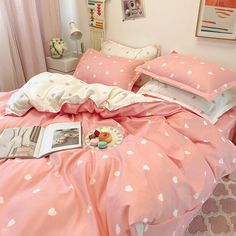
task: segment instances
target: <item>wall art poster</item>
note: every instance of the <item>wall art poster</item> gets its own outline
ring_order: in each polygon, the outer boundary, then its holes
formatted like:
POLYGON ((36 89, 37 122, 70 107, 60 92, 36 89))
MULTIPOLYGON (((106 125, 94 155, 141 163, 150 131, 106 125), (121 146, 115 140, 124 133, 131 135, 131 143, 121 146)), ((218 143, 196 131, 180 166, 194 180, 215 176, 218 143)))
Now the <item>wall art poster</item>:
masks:
POLYGON ((92 29, 93 28, 104 30, 105 28, 105 22, 104 9, 105 1, 103 0, 88 0, 88 7, 89 25, 92 29))
POLYGON ((122 6, 123 16, 123 20, 127 20, 134 19, 142 17, 145 17, 144 12, 144 7, 143 0, 122 0, 122 6))
POLYGON ((201 37, 216 38, 221 39, 236 40, 236 0, 201 0, 200 8, 199 9, 198 22, 196 32, 196 36, 201 37))
POLYGON ((97 50, 100 50, 101 46, 101 38, 104 38, 105 34, 105 0, 88 0, 88 16, 90 29, 90 33, 91 47, 92 47, 97 50))

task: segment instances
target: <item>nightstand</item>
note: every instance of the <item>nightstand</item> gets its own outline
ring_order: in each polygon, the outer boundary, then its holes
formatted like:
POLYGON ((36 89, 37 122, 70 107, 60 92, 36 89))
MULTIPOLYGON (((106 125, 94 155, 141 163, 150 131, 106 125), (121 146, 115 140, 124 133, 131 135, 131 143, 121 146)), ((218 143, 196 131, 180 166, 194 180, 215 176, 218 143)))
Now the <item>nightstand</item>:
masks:
POLYGON ((66 56, 64 56, 60 59, 55 59, 51 57, 47 57, 46 60, 48 71, 54 73, 69 74, 73 74, 79 61, 82 56, 82 54, 81 53, 78 57, 66 56))

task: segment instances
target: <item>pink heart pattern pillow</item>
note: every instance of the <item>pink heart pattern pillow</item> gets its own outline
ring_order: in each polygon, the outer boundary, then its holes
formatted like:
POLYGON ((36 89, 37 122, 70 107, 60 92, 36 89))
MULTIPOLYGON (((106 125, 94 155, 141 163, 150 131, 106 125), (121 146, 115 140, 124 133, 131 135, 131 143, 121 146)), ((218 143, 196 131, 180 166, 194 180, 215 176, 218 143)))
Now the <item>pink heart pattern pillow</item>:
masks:
POLYGON ((186 91, 193 93, 202 97, 211 102, 213 99, 224 91, 235 86, 236 86, 236 73, 229 70, 222 66, 212 63, 208 63, 190 56, 181 55, 177 53, 171 53, 171 54, 163 56, 157 58, 147 62, 136 69, 139 72, 150 76, 156 79, 171 85, 175 87, 180 88, 186 91))
POLYGON ((100 83, 111 86, 117 86, 126 90, 131 90, 134 84, 139 77, 140 73, 135 72, 136 67, 144 63, 144 60, 136 60, 128 59, 120 57, 106 55, 93 49, 88 49, 81 59, 74 73, 75 77, 87 83, 100 83))

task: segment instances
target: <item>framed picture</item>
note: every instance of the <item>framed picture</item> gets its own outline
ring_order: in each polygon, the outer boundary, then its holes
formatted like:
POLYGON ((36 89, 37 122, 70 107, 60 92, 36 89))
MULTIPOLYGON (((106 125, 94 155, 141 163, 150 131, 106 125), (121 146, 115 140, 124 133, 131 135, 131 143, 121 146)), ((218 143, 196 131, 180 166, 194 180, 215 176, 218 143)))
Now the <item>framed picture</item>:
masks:
POLYGON ((203 37, 221 39, 232 40, 236 40, 236 0, 201 0, 199 9, 198 20, 196 30, 196 37, 203 37))
POLYGON ((143 17, 145 17, 144 12, 143 0, 122 0, 122 4, 123 18, 124 21, 127 20, 135 19, 143 17))

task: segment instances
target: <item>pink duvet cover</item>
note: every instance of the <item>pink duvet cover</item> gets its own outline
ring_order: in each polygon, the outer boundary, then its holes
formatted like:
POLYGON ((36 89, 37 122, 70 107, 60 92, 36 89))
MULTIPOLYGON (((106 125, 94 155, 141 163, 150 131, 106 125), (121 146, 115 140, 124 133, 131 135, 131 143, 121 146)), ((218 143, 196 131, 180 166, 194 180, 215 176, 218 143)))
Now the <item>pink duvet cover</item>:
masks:
POLYGON ((215 127, 217 127, 219 131, 231 140, 236 136, 236 108, 233 108, 227 112, 222 116, 220 117, 218 121, 215 125, 215 127))
MULTIPOLYGON (((92 152, 86 145, 81 149, 58 152, 53 154, 46 158, 35 160, 12 159, 0 161, 0 236, 7 236, 68 236, 113 236, 117 235, 174 236, 181 236, 193 217, 212 192, 218 179, 231 172, 236 168, 236 147, 216 128, 198 116, 183 110, 177 105, 163 102, 136 102, 112 111, 98 108, 90 99, 80 104, 72 105, 64 104, 59 113, 40 112, 33 108, 22 117, 12 116, 0 116, 0 133, 4 128, 34 125, 41 125, 45 126, 51 123, 71 121, 82 121, 83 130, 84 134, 98 126, 108 125, 120 128, 124 134, 124 140, 122 144, 112 150, 92 152)), ((4 113, 6 105, 11 93, 2 93, 0 97, 0 114, 4 113)))

